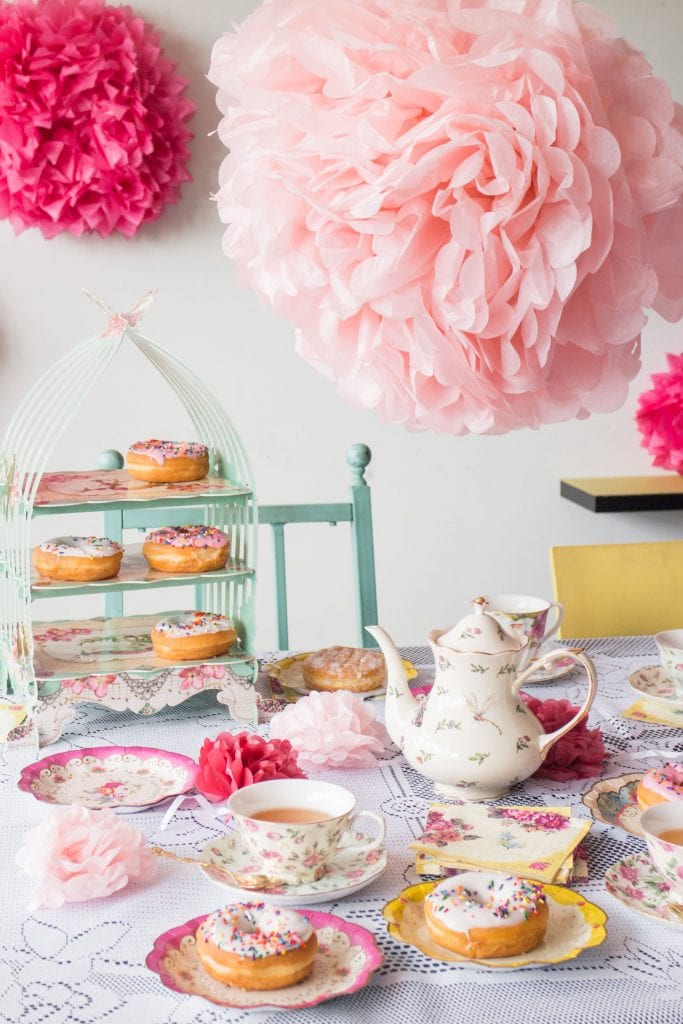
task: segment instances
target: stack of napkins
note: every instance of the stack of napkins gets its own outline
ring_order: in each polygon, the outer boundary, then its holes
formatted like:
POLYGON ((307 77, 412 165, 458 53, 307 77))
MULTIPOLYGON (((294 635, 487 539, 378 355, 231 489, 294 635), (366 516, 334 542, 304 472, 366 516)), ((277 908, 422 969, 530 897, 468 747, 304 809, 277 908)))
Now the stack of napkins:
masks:
POLYGON ((683 729, 683 710, 666 708, 663 704, 658 704, 645 700, 639 700, 621 712, 622 716, 628 718, 653 724, 659 724, 683 729))
POLYGON ((432 803, 430 807, 424 833, 410 846, 417 851, 416 870, 418 874, 439 876, 453 873, 457 870, 491 870, 528 877, 541 882, 561 883, 587 876, 585 857, 577 848, 588 832, 591 824, 589 820, 573 818, 569 807, 494 806, 489 804, 465 803, 460 804, 432 803))

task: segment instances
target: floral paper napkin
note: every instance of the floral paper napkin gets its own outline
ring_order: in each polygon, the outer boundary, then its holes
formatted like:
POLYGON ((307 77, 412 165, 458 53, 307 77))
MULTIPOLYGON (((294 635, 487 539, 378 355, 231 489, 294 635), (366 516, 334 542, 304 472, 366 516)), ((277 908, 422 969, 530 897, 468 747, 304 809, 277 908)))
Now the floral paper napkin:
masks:
POLYGON ((653 703, 646 700, 639 700, 620 713, 624 717, 649 723, 683 728, 683 710, 669 710, 662 705, 653 703))
POLYGON ((410 846, 418 852, 417 867, 434 867, 434 861, 442 869, 458 868, 462 870, 476 869, 509 872, 544 882, 567 880, 572 872, 574 851, 590 829, 591 821, 571 817, 570 807, 559 807, 493 806, 486 804, 454 804, 432 803, 423 835, 410 846))

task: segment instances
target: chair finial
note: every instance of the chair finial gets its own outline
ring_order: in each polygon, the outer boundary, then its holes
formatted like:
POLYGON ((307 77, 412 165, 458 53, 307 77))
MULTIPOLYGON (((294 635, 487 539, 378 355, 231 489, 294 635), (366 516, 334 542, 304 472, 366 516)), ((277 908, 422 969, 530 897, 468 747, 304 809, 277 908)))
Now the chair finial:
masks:
POLYGON ((358 443, 351 446, 347 451, 347 462, 352 471, 354 485, 366 485, 364 474, 366 468, 371 461, 372 455, 370 448, 366 444, 358 443))
POLYGON ((113 449, 109 449, 102 452, 97 456, 96 463, 97 470, 115 470, 122 469, 124 465, 124 459, 121 453, 113 449))

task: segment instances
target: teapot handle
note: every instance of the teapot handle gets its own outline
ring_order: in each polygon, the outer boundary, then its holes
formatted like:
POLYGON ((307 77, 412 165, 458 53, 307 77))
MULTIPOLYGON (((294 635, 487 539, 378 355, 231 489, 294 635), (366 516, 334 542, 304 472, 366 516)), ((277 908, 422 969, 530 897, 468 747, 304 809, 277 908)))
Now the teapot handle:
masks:
POLYGON ((594 664, 581 648, 568 648, 555 650, 542 659, 535 662, 517 676, 512 686, 513 694, 517 697, 521 685, 540 668, 545 668, 559 658, 571 657, 581 666, 585 669, 588 677, 588 694, 583 704, 572 719, 560 728, 551 733, 539 737, 539 748, 540 754, 544 759, 553 744, 567 733, 587 715, 595 697, 597 688, 597 682, 594 664))

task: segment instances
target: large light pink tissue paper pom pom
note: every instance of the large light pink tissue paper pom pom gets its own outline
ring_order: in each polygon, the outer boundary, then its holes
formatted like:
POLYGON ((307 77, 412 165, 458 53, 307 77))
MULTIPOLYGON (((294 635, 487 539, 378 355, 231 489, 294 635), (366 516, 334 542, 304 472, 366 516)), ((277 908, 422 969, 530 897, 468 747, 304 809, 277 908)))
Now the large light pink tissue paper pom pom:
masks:
POLYGON ((130 879, 146 880, 154 874, 156 867, 154 856, 146 845, 146 839, 142 832, 108 809, 91 810, 77 805, 54 809, 48 818, 26 833, 23 846, 17 853, 16 862, 25 873, 39 881, 28 910, 39 907, 56 908, 69 901, 81 901, 108 896, 127 885, 130 879))
POLYGON ((310 693, 272 718, 270 732, 272 738, 288 739, 297 752, 299 764, 306 769, 357 768, 374 767, 377 757, 390 742, 386 731, 369 704, 348 691, 310 693))
POLYGON ((654 466, 672 470, 683 475, 683 356, 671 354, 667 354, 668 372, 656 373, 652 375, 652 388, 639 396, 636 417, 638 428, 643 436, 642 447, 646 448, 652 457, 654 466))
POLYGON ((47 239, 65 231, 79 237, 93 231, 104 237, 117 230, 129 238, 179 198, 181 184, 190 179, 187 167, 191 134, 186 125, 196 107, 183 94, 188 81, 176 74, 176 65, 162 53, 157 32, 128 6, 109 5, 100 0, 0 0, 0 217, 8 219, 17 233, 35 225, 47 239))
POLYGON ((356 404, 375 409, 383 420, 452 433, 497 433, 615 410, 639 368, 640 334, 648 306, 675 320, 683 314, 683 142, 681 110, 642 54, 617 37, 610 21, 594 8, 564 0, 302 0, 276 0, 264 4, 214 46, 209 78, 217 85, 221 138, 230 151, 221 168, 217 209, 228 226, 223 243, 240 276, 297 329, 297 350, 356 404))

